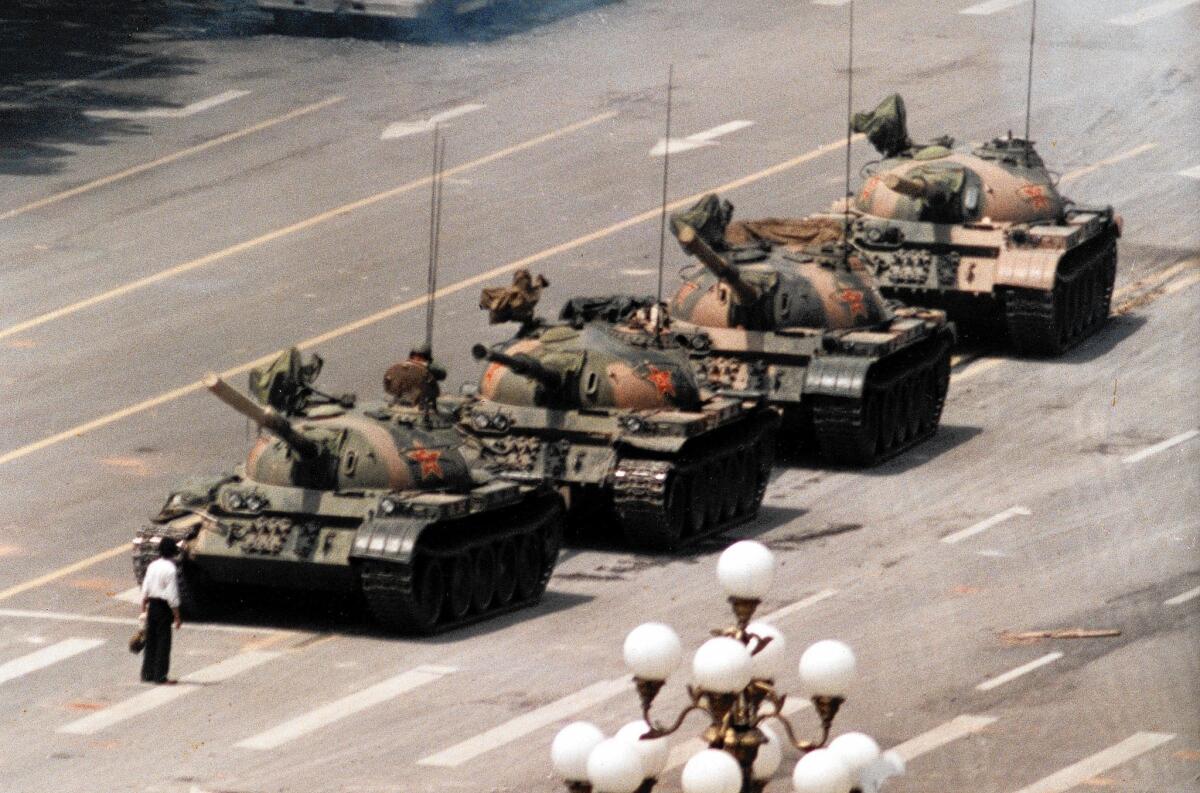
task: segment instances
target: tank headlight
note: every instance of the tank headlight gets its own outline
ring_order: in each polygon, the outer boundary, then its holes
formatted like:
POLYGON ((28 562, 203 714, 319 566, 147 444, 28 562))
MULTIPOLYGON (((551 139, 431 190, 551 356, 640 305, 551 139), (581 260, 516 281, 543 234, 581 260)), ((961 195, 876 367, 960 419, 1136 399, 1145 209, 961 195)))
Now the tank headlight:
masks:
POLYGON ((262 510, 267 506, 268 502, 266 498, 256 494, 252 494, 247 497, 245 501, 247 509, 257 512, 262 510))
POLYGON ((231 508, 236 509, 243 509, 246 505, 246 499, 239 493, 233 492, 228 497, 228 502, 231 508))
POLYGON ((483 413, 475 413, 472 417, 472 422, 475 428, 479 430, 484 430, 488 429, 491 423, 489 417, 483 413))
POLYGON ((643 431, 647 425, 639 416, 630 416, 624 416, 619 419, 619 425, 628 432, 633 433, 637 433, 643 431))
POLYGON ((398 504, 390 498, 385 498, 381 500, 379 507, 380 514, 387 516, 394 515, 398 510, 398 504))
POLYGON ((495 429, 502 432, 508 430, 511 425, 509 418, 504 414, 498 413, 491 419, 491 426, 495 429))

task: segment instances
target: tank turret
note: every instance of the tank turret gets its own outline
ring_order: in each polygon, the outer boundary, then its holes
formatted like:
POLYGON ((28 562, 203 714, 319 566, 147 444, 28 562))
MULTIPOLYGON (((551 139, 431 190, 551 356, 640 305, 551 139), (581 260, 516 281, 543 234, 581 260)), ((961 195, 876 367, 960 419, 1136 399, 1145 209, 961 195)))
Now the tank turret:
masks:
POLYGON ((320 453, 320 445, 298 432, 289 420, 270 406, 261 406, 234 388, 215 373, 209 373, 203 379, 204 386, 224 403, 262 428, 272 433, 285 443, 300 459, 309 460, 316 458, 320 453))
POLYGON ((475 344, 472 349, 472 355, 477 360, 486 360, 506 367, 518 375, 534 380, 549 392, 556 392, 563 384, 563 378, 560 373, 549 368, 528 355, 512 356, 499 351, 489 349, 482 344, 475 344))
POLYGON ((696 258, 712 275, 726 284, 742 303, 754 303, 761 294, 743 280, 738 270, 729 264, 706 243, 690 225, 680 223, 673 226, 678 242, 685 251, 696 258))

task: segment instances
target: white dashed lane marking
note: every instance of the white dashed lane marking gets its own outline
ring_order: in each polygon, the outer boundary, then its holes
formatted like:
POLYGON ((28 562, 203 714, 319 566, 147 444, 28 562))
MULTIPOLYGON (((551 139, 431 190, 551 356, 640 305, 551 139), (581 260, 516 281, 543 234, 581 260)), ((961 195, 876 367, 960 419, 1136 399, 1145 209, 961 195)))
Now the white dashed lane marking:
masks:
POLYGON ((835 589, 826 589, 776 610, 760 617, 758 619, 767 622, 773 622, 816 604, 837 594, 835 589))
POLYGON ((1169 606, 1180 605, 1196 598, 1200 595, 1200 587, 1196 587, 1166 600, 1163 604, 1169 606))
POLYGON ((248 95, 251 91, 234 89, 226 91, 208 98, 191 103, 181 108, 161 107, 146 108, 137 110, 126 110, 114 109, 85 111, 85 115, 95 118, 132 120, 154 118, 178 119, 188 117, 248 95))
POLYGON ((238 743, 238 747, 257 750, 270 750, 369 708, 386 702, 400 695, 436 681, 458 670, 452 667, 434 666, 421 666, 393 677, 327 704, 238 743))
POLYGON ((1136 463, 1161 452, 1192 439, 1200 435, 1200 430, 1193 429, 1141 450, 1124 458, 1124 463, 1129 464, 1136 463))
POLYGON ((1189 178, 1200 179, 1200 165, 1190 168, 1179 172, 1179 175, 1189 178))
POLYGON ((703 147, 718 145, 716 138, 735 132, 753 125, 754 121, 744 120, 736 120, 681 138, 671 138, 668 146, 666 139, 660 139, 650 151, 650 156, 663 156, 668 152, 672 154, 680 153, 703 147))
POLYGON ((987 2, 983 2, 961 9, 958 13, 968 15, 991 15, 1028 2, 1031 0, 988 0, 987 2))
POLYGON ((1022 676, 1039 668, 1062 658, 1064 654, 1056 651, 1047 654, 1039 658, 983 682, 976 686, 977 691, 988 691, 1022 676))
POLYGON ((969 527, 942 538, 942 543, 954 544, 983 532, 999 524, 1018 516, 1028 516, 1032 514, 1028 509, 1022 506, 1014 506, 1002 512, 992 516, 969 527))
POLYGON ((897 746, 893 749, 906 763, 949 743, 980 731, 997 721, 996 717, 985 715, 977 715, 965 714, 955 718, 897 746))
POLYGON ((396 139, 417 134, 433 132, 434 128, 458 117, 485 109, 487 105, 481 104, 469 103, 449 109, 423 120, 412 122, 398 122, 392 123, 381 133, 380 140, 396 139))
POLYGON ((1121 764, 1172 740, 1176 736, 1172 734, 1145 732, 1139 732, 1127 739, 1018 791, 1016 793, 1060 793, 1073 788, 1121 764))
POLYGON ((222 682, 280 656, 279 652, 248 651, 231 657, 181 678, 176 686, 158 686, 59 728, 57 732, 70 734, 91 735, 121 722, 168 704, 196 690, 203 685, 222 682))
POLYGON ((0 684, 7 682, 47 667, 102 645, 105 641, 97 639, 69 638, 26 655, 0 664, 0 684))
POLYGON ((1120 26, 1135 26, 1166 15, 1194 4, 1200 0, 1165 0, 1142 8, 1138 10, 1109 19, 1107 23, 1120 26))

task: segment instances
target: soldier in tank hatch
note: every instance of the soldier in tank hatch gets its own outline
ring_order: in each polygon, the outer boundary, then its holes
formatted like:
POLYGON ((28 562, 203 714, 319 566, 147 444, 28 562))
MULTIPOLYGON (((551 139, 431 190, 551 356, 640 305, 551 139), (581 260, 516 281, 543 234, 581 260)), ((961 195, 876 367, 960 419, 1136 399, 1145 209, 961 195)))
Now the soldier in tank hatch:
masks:
POLYGON ((141 681, 159 684, 174 684, 168 677, 172 639, 172 622, 175 629, 181 627, 180 602, 178 583, 178 573, 175 562, 179 552, 176 542, 168 536, 160 541, 159 548, 160 558, 148 566, 142 584, 142 614, 145 620, 145 643, 141 673, 141 681))
POLYGON ((396 404, 426 408, 433 405, 440 394, 439 382, 445 379, 446 373, 442 367, 432 361, 431 349, 426 343, 411 349, 408 359, 390 367, 385 374, 383 383, 384 389, 393 399, 396 404))

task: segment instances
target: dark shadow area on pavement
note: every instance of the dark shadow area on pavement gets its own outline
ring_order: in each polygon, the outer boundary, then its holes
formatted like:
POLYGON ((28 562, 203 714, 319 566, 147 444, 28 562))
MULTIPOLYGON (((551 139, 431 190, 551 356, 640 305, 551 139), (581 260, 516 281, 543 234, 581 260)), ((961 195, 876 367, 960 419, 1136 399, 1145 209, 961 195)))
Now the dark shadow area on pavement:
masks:
POLYGON ((135 120, 97 118, 86 114, 85 110, 112 109, 136 110, 164 104, 160 99, 122 88, 122 81, 191 74, 198 61, 162 53, 162 43, 195 38, 203 32, 206 17, 213 14, 214 4, 176 0, 15 0, 0 5, 0 174, 39 175, 57 173, 75 146, 103 146, 119 137, 146 135, 145 125, 135 120), (157 45, 154 55, 147 45, 157 45))

